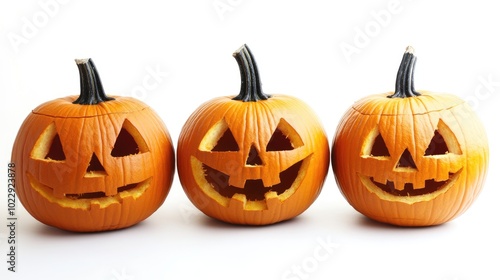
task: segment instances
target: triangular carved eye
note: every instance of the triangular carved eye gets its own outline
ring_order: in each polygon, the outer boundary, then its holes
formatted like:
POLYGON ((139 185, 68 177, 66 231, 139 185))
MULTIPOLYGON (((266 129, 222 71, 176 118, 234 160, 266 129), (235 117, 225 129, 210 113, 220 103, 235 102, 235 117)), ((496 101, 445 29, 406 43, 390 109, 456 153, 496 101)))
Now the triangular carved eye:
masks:
POLYGON ((224 119, 223 119, 218 122, 206 133, 199 146, 199 150, 203 151, 222 152, 234 152, 239 151, 239 147, 237 142, 232 132, 229 128, 228 125, 224 119))
POLYGON ((31 157, 34 159, 38 159, 54 161, 64 161, 66 158, 61 142, 60 138, 57 132, 55 124, 51 123, 41 134, 37 140, 31 153, 31 157))
POLYGON ((271 138, 266 148, 267 151, 278 151, 289 150, 293 150, 293 147, 290 140, 283 133, 283 132, 278 129, 276 129, 271 138))
POLYGON ((456 136, 452 130, 441 120, 438 121, 437 127, 431 140, 426 150, 425 151, 424 156, 428 156, 445 155, 449 153, 460 155, 462 152, 459 142, 456 136))
POLYGON ((374 127, 376 128, 372 129, 365 139, 362 147, 361 154, 364 157, 378 157, 384 159, 388 159, 390 156, 390 154, 385 141, 384 141, 383 137, 379 131, 378 127, 374 127))
POLYGON ((385 142, 381 134, 378 134, 375 139, 371 150, 371 154, 372 156, 385 157, 389 157, 390 155, 385 142))
POLYGON ((58 134, 56 134, 50 146, 49 152, 48 153, 45 157, 45 159, 50 159, 55 160, 62 161, 66 159, 65 156, 60 139, 58 134))
POLYGON ((449 152, 448 148, 444 139, 442 135, 436 130, 432 139, 424 154, 425 156, 434 155, 443 155, 449 152))
POLYGON ((230 129, 228 127, 220 139, 218 139, 217 143, 212 150, 213 151, 222 151, 220 152, 229 151, 238 151, 239 149, 238 145, 230 129))
POLYGON ((284 119, 280 119, 280 121, 276 129, 270 139, 266 147, 266 151, 281 151, 292 150, 301 146, 303 146, 302 140, 294 128, 289 125, 284 119))
POLYGON ((139 131, 127 120, 125 120, 116 140, 111 153, 112 157, 122 157, 135 154, 147 152, 148 148, 146 144, 139 131))

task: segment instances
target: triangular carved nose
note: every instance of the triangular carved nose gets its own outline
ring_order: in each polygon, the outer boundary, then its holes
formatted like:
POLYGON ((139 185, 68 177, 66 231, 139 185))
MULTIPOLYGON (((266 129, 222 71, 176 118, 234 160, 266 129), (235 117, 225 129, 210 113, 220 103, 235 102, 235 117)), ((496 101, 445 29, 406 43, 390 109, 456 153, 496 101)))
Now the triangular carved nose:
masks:
POLYGON ((408 171, 416 171, 417 169, 417 167, 408 149, 405 149, 405 150, 402 154, 396 166, 396 169, 402 169, 408 171))
POLYGON ((253 145, 252 145, 249 152, 246 162, 246 165, 250 165, 255 166, 262 165, 263 163, 260 157, 259 158, 259 153, 255 146, 253 145))
POLYGON ((93 177, 106 176, 107 174, 103 166, 95 154, 94 152, 87 168, 86 173, 84 177, 93 177))

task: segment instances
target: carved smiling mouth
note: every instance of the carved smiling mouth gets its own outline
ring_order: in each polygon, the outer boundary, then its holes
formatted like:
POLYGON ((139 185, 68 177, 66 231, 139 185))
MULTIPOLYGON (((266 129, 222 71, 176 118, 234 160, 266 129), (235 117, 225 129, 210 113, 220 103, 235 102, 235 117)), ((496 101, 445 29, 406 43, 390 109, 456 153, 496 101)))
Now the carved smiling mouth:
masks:
POLYGON ((203 164, 204 175, 206 179, 219 194, 230 199, 236 194, 241 194, 245 195, 247 200, 252 201, 265 200, 265 194, 269 192, 275 192, 280 195, 290 188, 297 177, 303 161, 299 161, 284 171, 280 172, 280 183, 270 186, 264 186, 264 185, 261 179, 252 180, 250 179, 246 181, 244 188, 240 188, 230 185, 229 184, 229 176, 214 169, 205 164, 203 164))
POLYGON ((447 180, 439 181, 432 179, 426 180, 423 188, 414 188, 413 183, 405 183, 403 189, 396 189, 393 181, 387 180, 386 184, 375 181, 372 176, 370 177, 358 174, 362 182, 367 189, 376 194, 382 199, 393 201, 395 200, 411 204, 420 201, 426 201, 439 195, 447 191, 457 180, 462 170, 461 168, 457 173, 449 173, 449 176, 447 180))
POLYGON ((62 206, 77 209, 83 209, 87 210, 96 206, 100 208, 104 208, 115 203, 121 203, 126 198, 131 197, 135 199, 141 196, 149 188, 150 184, 151 178, 145 180, 137 183, 128 184, 128 185, 117 188, 117 194, 108 196, 103 192, 93 192, 77 194, 64 194, 64 197, 57 197, 52 193, 54 192, 53 188, 38 182, 32 175, 28 173, 27 176, 33 189, 52 203, 56 203, 62 206))
MULTIPOLYGON (((71 199, 90 199, 103 198, 107 197, 105 193, 106 192, 88 192, 90 193, 72 194, 65 194, 64 196, 71 199)), ((118 194, 125 191, 132 191, 132 192, 137 189, 140 183, 133 183, 125 186, 119 187, 117 189, 117 194, 118 194)))
POLYGON ((294 194, 301 184, 305 176, 305 171, 310 162, 311 157, 310 155, 279 173, 280 183, 270 186, 265 186, 261 179, 247 179, 243 188, 229 185, 229 175, 223 173, 203 163, 193 156, 191 158, 191 164, 195 179, 198 185, 205 194, 216 201, 221 205, 225 207, 229 207, 231 201, 237 203, 241 203, 244 210, 263 210, 268 209, 268 204, 279 203, 287 199, 294 194))
POLYGON ((384 191, 397 196, 411 196, 422 195, 435 192, 441 189, 448 184, 451 179, 456 173, 449 173, 449 179, 444 181, 435 181, 434 179, 426 180, 424 188, 416 189, 413 187, 413 183, 405 183, 404 188, 401 190, 396 189, 393 182, 388 180, 386 184, 384 184, 377 182, 371 176, 370 178, 371 182, 384 191))

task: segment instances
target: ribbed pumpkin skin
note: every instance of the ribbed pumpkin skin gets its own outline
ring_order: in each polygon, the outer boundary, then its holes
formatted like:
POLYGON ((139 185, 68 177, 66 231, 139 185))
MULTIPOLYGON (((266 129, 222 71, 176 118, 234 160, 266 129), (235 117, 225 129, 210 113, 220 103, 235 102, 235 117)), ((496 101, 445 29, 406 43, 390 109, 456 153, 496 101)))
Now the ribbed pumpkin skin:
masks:
POLYGON ((456 217, 468 209, 481 190, 486 176, 489 156, 487 138, 484 128, 474 112, 464 101, 452 95, 442 94, 420 91, 422 95, 408 98, 387 98, 391 93, 368 96, 355 103, 345 114, 339 124, 333 141, 332 156, 333 171, 340 190, 349 203, 358 211, 368 217, 381 222, 403 226, 426 226, 442 224, 456 217), (418 195, 397 196, 384 191, 373 184, 370 178, 379 183, 393 182, 396 189, 402 189, 405 184, 411 183, 414 189, 427 186, 426 180, 446 181, 450 182, 437 191, 418 195), (440 155, 425 155, 436 129, 440 131, 450 151, 440 155), (377 130, 382 135, 390 155, 386 157, 376 157, 370 154, 371 144, 377 130), (416 166, 409 171, 398 167, 400 157, 407 148, 416 166))
POLYGON ((178 139, 177 160, 179 177, 185 192, 194 205, 208 216, 230 223, 253 225, 263 225, 275 223, 295 217, 307 209, 319 195, 329 168, 329 145, 323 128, 316 116, 306 104, 294 97, 276 94, 268 99, 254 102, 243 102, 228 96, 213 99, 200 106, 189 118, 184 125, 178 139), (229 184, 242 188, 247 180, 261 180, 266 187, 280 182, 279 173, 302 160, 299 172, 291 188, 281 195, 266 194, 266 199, 258 201, 247 201, 244 195, 237 194, 231 198, 220 196, 205 178, 205 170, 202 163, 229 175, 229 184), (202 143, 217 142, 217 133, 212 133, 211 128, 216 127, 223 120, 231 131, 239 147, 238 151, 212 151, 202 143), (292 150, 274 151, 266 151, 270 138, 283 120, 288 124, 289 138, 294 142, 304 142, 292 150), (262 162, 261 166, 249 166, 247 163, 252 145, 255 147, 262 162))
POLYGON ((71 104, 78 96, 69 96, 44 103, 36 108, 27 117, 20 128, 13 147, 12 160, 16 165, 17 179, 16 192, 20 201, 29 213, 42 223, 69 231, 87 232, 113 230, 131 226, 147 218, 162 205, 170 189, 173 178, 175 163, 173 145, 165 125, 153 110, 143 103, 133 98, 114 96, 115 100, 106 101, 95 105, 87 105, 71 104), (33 151, 38 139, 47 128, 55 125, 65 156, 64 161, 36 158, 33 151), (144 139, 139 145, 148 148, 140 153, 117 157, 112 156, 111 152, 122 126, 126 121, 136 129, 132 134, 140 134, 137 139, 144 139), (106 176, 94 176, 86 172, 93 154, 97 157, 104 168, 106 176), (78 198, 64 196, 67 194, 78 194, 104 192, 106 197, 98 198, 78 198), (119 187, 142 182, 143 191, 127 190, 117 193, 119 187))

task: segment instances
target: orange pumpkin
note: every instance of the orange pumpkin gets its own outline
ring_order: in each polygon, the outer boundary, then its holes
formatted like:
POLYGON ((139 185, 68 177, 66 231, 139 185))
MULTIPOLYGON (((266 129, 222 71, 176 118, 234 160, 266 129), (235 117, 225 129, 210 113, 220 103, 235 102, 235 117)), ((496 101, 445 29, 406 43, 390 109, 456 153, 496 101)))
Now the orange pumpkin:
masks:
POLYGON ((102 231, 123 228, 133 225, 147 218, 163 203, 169 191, 173 178, 175 162, 173 147, 169 134, 164 124, 151 108, 134 98, 117 96, 109 97, 105 95, 100 79, 92 60, 86 59, 76 61, 80 72, 81 92, 80 96, 70 96, 43 103, 29 114, 20 128, 13 147, 12 160, 18 169, 16 192, 22 204, 33 217, 45 224, 70 231, 102 231))
POLYGON ((241 76, 241 90, 239 95, 215 98, 201 105, 189 118, 183 127, 179 137, 177 162, 180 181, 186 194, 196 207, 209 216, 226 222, 238 224, 263 225, 275 223, 295 217, 307 209, 319 195, 329 167, 329 147, 325 132, 315 114, 305 103, 294 97, 278 94, 270 96, 262 92, 258 71, 252 55, 245 45, 233 54, 240 68, 241 76))
POLYGON ((416 58, 410 46, 403 57, 396 81, 396 92, 372 95, 357 101, 344 115, 339 125, 333 142, 332 157, 333 170, 340 190, 351 205, 361 213, 375 220, 400 226, 425 226, 441 224, 455 218, 469 207, 481 190, 486 174, 488 163, 488 148, 487 137, 479 119, 466 102, 451 94, 439 94, 427 91, 415 92, 413 84, 413 72, 416 58))

